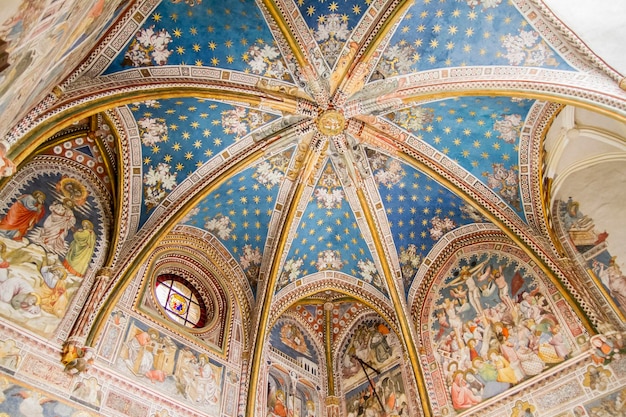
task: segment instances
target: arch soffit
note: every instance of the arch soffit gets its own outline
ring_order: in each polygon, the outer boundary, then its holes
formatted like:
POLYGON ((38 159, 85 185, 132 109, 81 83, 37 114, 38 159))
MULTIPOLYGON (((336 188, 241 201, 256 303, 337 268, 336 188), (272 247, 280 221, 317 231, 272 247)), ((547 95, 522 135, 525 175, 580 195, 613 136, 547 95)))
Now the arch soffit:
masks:
POLYGON ((394 309, 389 300, 375 287, 354 277, 335 271, 322 271, 303 278, 299 282, 289 284, 274 296, 268 322, 272 327, 281 316, 286 311, 298 301, 305 298, 327 290, 337 292, 351 297, 369 307, 381 316, 392 328, 397 334, 401 334, 396 322, 394 309))
MULTIPOLYGON (((189 256, 195 266, 204 269, 212 275, 215 281, 214 285, 218 285, 224 290, 227 311, 224 317, 231 317, 238 314, 241 318, 244 335, 244 346, 249 343, 252 304, 251 303, 251 294, 246 294, 247 279, 239 269, 231 266, 237 262, 231 258, 226 257, 227 251, 216 248, 216 241, 205 240, 197 236, 198 229, 187 226, 179 226, 160 241, 152 253, 142 262, 142 266, 139 272, 142 276, 142 281, 146 280, 153 271, 167 265, 168 262, 177 263, 177 257, 170 257, 170 255, 180 255, 189 256), (193 233, 189 233, 189 229, 195 229, 193 233)), ((126 279, 127 284, 133 279, 126 279)), ((229 332, 233 329, 225 329, 229 332)), ((179 265, 184 267, 183 262, 179 265)))

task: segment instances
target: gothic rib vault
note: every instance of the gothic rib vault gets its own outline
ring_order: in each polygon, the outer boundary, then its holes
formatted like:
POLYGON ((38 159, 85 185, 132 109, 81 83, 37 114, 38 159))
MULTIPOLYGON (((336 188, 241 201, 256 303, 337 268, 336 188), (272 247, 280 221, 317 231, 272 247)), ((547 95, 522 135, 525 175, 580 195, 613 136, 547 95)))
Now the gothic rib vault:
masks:
MULTIPOLYGON (((621 272, 624 216, 621 212, 626 105, 623 77, 597 57, 541 1, 529 0, 363 0, 236 0, 143 0, 118 3, 22 2, 1 26, 0 37, 6 41, 10 66, 0 73, 4 177, 0 190, 0 289, 0 313, 5 355, 0 357, 4 393, 33 392, 71 415, 345 416, 484 415, 594 415, 601 406, 618 410, 626 363, 619 355, 626 311, 626 278, 621 272)), ((21 395, 7 395, 6 410, 34 409, 21 395)), ((52 405, 40 405, 42 415, 52 415, 52 405)))

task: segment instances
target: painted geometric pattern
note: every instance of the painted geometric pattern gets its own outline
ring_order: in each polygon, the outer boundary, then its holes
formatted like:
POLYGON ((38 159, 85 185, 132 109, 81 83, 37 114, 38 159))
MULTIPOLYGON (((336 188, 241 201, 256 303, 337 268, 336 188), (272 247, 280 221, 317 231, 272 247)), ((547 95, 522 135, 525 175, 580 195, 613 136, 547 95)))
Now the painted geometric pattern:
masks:
POLYGON ((504 0, 419 0, 411 7, 401 22, 382 56, 373 79, 444 67, 492 65, 505 65, 543 67, 570 70, 569 66, 540 36, 513 5, 504 0))
POLYGON ((223 184, 197 205, 181 222, 209 231, 216 236, 239 262, 250 282, 251 288, 255 292, 265 243, 280 184, 284 177, 292 152, 290 150, 265 160, 237 175, 223 184))
POLYGON ((485 97, 466 97, 445 100, 388 114, 385 117, 414 134, 453 160, 486 184, 503 198, 520 216, 524 218, 520 203, 518 166, 519 138, 525 119, 534 101, 524 99, 485 97))
POLYGON ((133 103, 130 107, 136 118, 142 142, 143 176, 144 189, 141 224, 145 222, 154 208, 179 184, 189 175, 221 151, 263 124, 276 118, 276 116, 255 110, 202 99, 183 98, 179 99, 153 100, 138 103, 133 103))
MULTIPOLYGON (((363 311, 365 307, 363 304, 355 302, 343 302, 339 303, 335 303, 331 313, 331 322, 330 322, 332 342, 334 344, 338 338, 353 321, 356 316, 363 311)), ((324 341, 325 325, 324 307, 322 304, 310 305, 305 304, 294 307, 297 313, 311 326, 311 330, 316 334, 320 341, 324 341)))
POLYGON ((350 36, 351 32, 357 24, 368 8, 372 0, 341 0, 337 1, 315 0, 297 0, 297 4, 302 14, 330 67, 333 67, 346 41, 350 36))
POLYGON ((366 281, 384 293, 386 292, 382 279, 376 268, 353 213, 346 199, 345 193, 333 166, 329 161, 325 167, 309 203, 298 226, 292 246, 277 282, 276 292, 287 284, 305 276, 319 271, 328 270, 340 271, 366 281))
POLYGON ((440 238, 453 229, 466 224, 486 221, 477 211, 447 189, 425 174, 388 156, 372 151, 368 151, 370 163, 386 213, 397 250, 406 291, 408 292, 412 281, 424 258, 440 238))
POLYGON ((226 2, 219 0, 209 0, 202 2, 185 2, 170 0, 165 0, 154 11, 122 50, 116 59, 105 72, 109 74, 135 67, 163 65, 184 65, 216 67, 290 81, 291 76, 260 11, 253 0, 246 0, 226 2))

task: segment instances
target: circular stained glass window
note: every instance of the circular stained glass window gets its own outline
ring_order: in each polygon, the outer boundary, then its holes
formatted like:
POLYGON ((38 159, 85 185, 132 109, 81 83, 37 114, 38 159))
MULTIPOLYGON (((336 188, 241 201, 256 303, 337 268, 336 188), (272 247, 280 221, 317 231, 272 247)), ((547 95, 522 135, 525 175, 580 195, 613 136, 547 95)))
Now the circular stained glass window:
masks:
POLYGON ((188 281, 181 277, 173 274, 164 274, 157 277, 155 288, 155 293, 157 300, 166 313, 173 321, 190 328, 201 328, 205 326, 207 314, 205 304, 197 291, 188 281))

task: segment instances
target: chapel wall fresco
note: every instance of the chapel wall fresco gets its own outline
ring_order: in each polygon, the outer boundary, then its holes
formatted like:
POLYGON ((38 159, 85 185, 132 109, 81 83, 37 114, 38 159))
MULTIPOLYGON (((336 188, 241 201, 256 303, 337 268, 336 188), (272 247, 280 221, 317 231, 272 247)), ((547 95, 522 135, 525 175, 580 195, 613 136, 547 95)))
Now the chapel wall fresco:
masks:
POLYGON ((360 318, 345 337, 337 359, 337 379, 344 397, 342 415, 354 417, 365 415, 378 416, 386 415, 393 416, 412 416, 421 414, 416 410, 418 398, 413 384, 409 382, 410 375, 407 367, 402 365, 403 352, 399 338, 382 318, 374 316, 370 313, 360 318))
MULTIPOLYGON (((133 371, 127 366, 132 364, 124 357, 134 344, 132 335, 139 334, 138 329, 148 329, 150 337, 150 346, 145 345, 146 350, 137 362, 147 364, 149 356, 154 359, 149 375, 154 378, 160 375, 159 366, 167 363, 167 352, 156 349, 149 350, 166 340, 164 330, 159 331, 141 323, 128 312, 117 310, 110 317, 100 342, 89 354, 91 364, 85 372, 74 371, 76 364, 62 365, 59 360, 59 352, 20 330, 2 329, 2 334, 9 336, 0 340, 0 416, 44 416, 48 417, 109 416, 163 417, 180 416, 235 416, 240 376, 238 366, 225 366, 219 358, 211 358, 196 347, 183 347, 184 358, 191 359, 196 368, 207 360, 219 383, 217 402, 223 405, 221 413, 205 406, 201 407, 196 400, 196 410, 176 396, 168 396, 157 381, 143 385, 141 376, 127 374, 133 371), (44 410, 38 414, 36 404, 26 404, 31 412, 26 413, 12 412, 18 410, 20 403, 28 398, 28 391, 39 391, 31 395, 44 410), (7 380, 23 386, 22 393, 17 392, 7 380), (128 372, 115 368, 124 364, 128 372), (19 394, 19 398, 7 398, 15 394, 19 394), (61 401, 62 406, 51 408, 61 401)), ((190 373, 190 378, 197 377, 196 387, 201 387, 204 380, 190 373)), ((189 388, 188 392, 200 395, 200 391, 189 388)), ((182 343, 174 343, 178 348, 182 343)))
POLYGON ((598 230, 594 221, 593 214, 587 215, 574 198, 570 197, 566 200, 556 200, 554 205, 557 228, 568 251, 581 262, 592 280, 592 284, 598 288, 606 301, 607 306, 618 313, 623 321, 626 316, 626 278, 619 264, 624 262, 611 253, 611 244, 608 239, 612 230, 598 230))
MULTIPOLYGON (((48 338, 54 334, 80 289, 83 281, 102 265, 107 253, 110 225, 112 215, 108 193, 102 183, 83 166, 75 161, 51 156, 39 157, 28 163, 9 181, 0 193, 0 254, 2 261, 0 272, 0 283, 2 295, 0 299, 0 315, 9 321, 48 338)), ((72 317, 67 317, 63 329, 71 325, 72 317)))
POLYGON ((538 267, 520 249, 508 245, 484 243, 458 252, 441 268, 442 272, 431 286, 420 314, 420 335, 424 349, 421 359, 423 369, 428 369, 427 380, 432 384, 431 403, 438 412, 454 415, 472 409, 481 403, 517 387, 578 355, 588 338, 582 324, 564 298, 538 267))
MULTIPOLYGON (((0 73, 0 121, 0 135, 4 136, 8 131, 21 117, 25 116, 25 109, 33 107, 35 103, 45 98, 51 86, 58 85, 71 69, 77 66, 93 46, 94 41, 99 38, 110 25, 113 20, 121 14, 129 2, 109 2, 102 0, 91 2, 84 2, 72 0, 20 0, 3 4, 3 9, 0 13, 0 38, 8 43, 9 67, 0 73)), ((18 133, 20 128, 15 128, 12 133, 18 133)))
POLYGON ((182 404, 183 409, 199 415, 220 416, 225 415, 234 416, 237 410, 237 401, 241 377, 240 365, 221 358, 193 343, 183 339, 169 329, 145 322, 131 312, 119 309, 113 312, 106 325, 97 348, 96 362, 100 362, 119 378, 128 381, 137 387, 136 391, 148 391, 153 395, 182 404))
POLYGON ((287 416, 300 417, 317 417, 323 415, 319 392, 319 381, 313 380, 281 364, 276 365, 272 364, 268 370, 267 383, 267 395, 266 402, 267 412, 262 415, 269 417, 283 417, 287 416))

